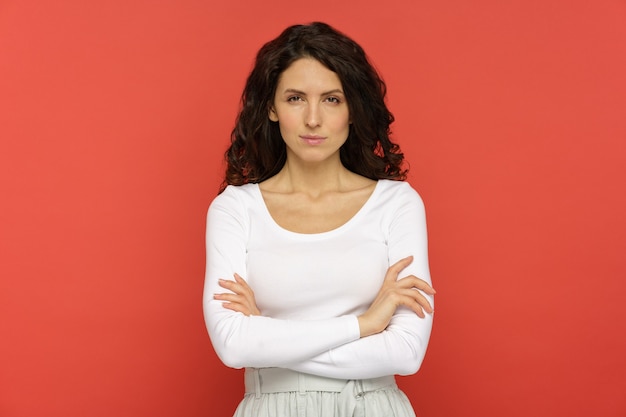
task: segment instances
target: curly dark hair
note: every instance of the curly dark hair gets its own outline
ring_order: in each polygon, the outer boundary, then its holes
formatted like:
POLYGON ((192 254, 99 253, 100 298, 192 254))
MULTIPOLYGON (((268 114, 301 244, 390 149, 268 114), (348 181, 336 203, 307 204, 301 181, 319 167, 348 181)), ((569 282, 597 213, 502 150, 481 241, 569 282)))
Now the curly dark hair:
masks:
POLYGON ((351 171, 371 179, 388 179, 405 180, 407 171, 403 166, 403 156, 398 145, 390 141, 390 125, 395 120, 385 103, 386 85, 368 59, 363 49, 353 40, 325 23, 316 22, 306 25, 296 25, 288 27, 276 38, 265 44, 259 51, 256 57, 255 65, 248 78, 241 99, 241 109, 231 136, 231 144, 225 154, 227 165, 225 177, 220 192, 228 185, 238 185, 260 182, 277 174, 286 162, 286 146, 281 136, 278 123, 269 120, 269 111, 272 106, 280 75, 295 61, 301 58, 313 58, 338 75, 343 88, 352 122, 347 140, 340 149, 340 158, 343 165, 351 171))

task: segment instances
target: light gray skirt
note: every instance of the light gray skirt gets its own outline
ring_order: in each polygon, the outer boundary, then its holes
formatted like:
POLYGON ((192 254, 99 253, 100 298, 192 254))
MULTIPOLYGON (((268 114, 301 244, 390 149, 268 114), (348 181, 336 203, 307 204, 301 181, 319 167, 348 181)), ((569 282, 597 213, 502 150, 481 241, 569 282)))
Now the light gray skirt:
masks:
POLYGON ((345 380, 320 377, 279 368, 249 369, 245 370, 245 382, 246 392, 233 417, 416 417, 407 396, 397 388, 394 376, 360 380, 345 380))

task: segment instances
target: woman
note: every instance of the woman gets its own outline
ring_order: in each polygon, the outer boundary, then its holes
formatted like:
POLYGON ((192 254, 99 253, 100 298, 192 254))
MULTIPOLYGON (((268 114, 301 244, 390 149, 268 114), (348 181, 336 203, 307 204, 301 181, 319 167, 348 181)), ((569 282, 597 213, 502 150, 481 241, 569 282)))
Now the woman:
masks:
POLYGON ((210 206, 207 223, 207 263, 204 302, 205 316, 212 344, 226 366, 245 369, 246 394, 234 416, 374 416, 414 416, 408 398, 396 387, 394 376, 416 373, 424 356, 432 324, 433 301, 428 266, 424 209, 420 197, 406 182, 399 147, 389 140, 389 126, 394 119, 384 104, 385 86, 358 44, 324 23, 288 27, 279 37, 262 46, 242 94, 242 106, 226 157, 228 165, 223 190, 210 206))

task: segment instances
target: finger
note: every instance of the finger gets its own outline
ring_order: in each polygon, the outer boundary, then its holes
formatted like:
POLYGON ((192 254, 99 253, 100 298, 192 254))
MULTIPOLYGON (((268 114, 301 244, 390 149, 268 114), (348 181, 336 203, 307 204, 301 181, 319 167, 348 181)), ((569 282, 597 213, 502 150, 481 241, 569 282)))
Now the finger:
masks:
POLYGON ((244 294, 248 291, 251 291, 247 288, 237 282, 229 280, 225 280, 221 279, 219 281, 218 279, 218 284, 222 287, 231 291, 238 294, 244 294))
POLYGON ((246 303, 247 301, 245 297, 241 295, 228 293, 223 293, 219 294, 214 294, 214 299, 224 301, 242 304, 246 303))
POLYGON ((413 302, 417 303, 420 307, 422 309, 431 315, 434 311, 428 299, 418 291, 413 289, 408 290, 403 290, 401 294, 405 297, 409 297, 413 302))
POLYGON ((234 275, 235 279, 236 280, 218 279, 218 284, 223 287, 225 288, 229 288, 235 286, 244 287, 248 287, 248 286, 245 280, 236 274, 234 275))
POLYGON ((394 271, 394 272, 398 273, 409 265, 413 260, 413 256, 410 256, 403 258, 398 261, 392 265, 391 265, 389 269, 394 271))
POLYGON ((235 284, 237 284, 234 281, 222 279, 219 279, 217 284, 223 288, 229 289, 235 284))
POLYGON ((417 278, 416 279, 414 287, 414 288, 418 289, 427 293, 430 295, 434 295, 436 294, 436 290, 427 282, 421 279, 417 278))
POLYGON ((422 307, 412 296, 408 295, 400 296, 398 300, 400 305, 407 307, 414 312, 421 318, 425 318, 424 311, 422 307))
POLYGON ((430 295, 435 295, 436 292, 429 283, 412 275, 410 276, 404 277, 398 280, 398 284, 403 288, 415 288, 425 292, 430 295))
POLYGON ((403 305, 409 308, 417 314, 421 318, 425 318, 425 314, 433 314, 434 311, 431 306, 427 299, 422 296, 416 298, 414 294, 412 295, 407 295, 405 296, 403 305))
POLYGON ((223 301, 222 306, 230 310, 241 312, 247 316, 257 316, 261 315, 261 314, 256 305, 248 303, 247 300, 230 295, 222 295, 219 297, 214 297, 217 299, 223 301))
MULTIPOLYGON (((240 288, 244 291, 248 291, 252 292, 251 288, 243 278, 239 275, 235 273, 234 275, 235 281, 222 279, 218 279, 218 284, 223 287, 233 290, 233 288, 240 288)), ((243 292, 240 289, 239 292, 243 292)))
POLYGON ((236 272, 234 275, 236 281, 243 287, 244 291, 241 292, 246 298, 249 306, 251 306, 251 315, 260 315, 260 312, 256 306, 256 301, 255 297, 254 292, 247 282, 238 274, 236 272))
POLYGON ((223 303, 222 306, 227 309, 237 312, 239 312, 247 316, 251 316, 250 310, 243 305, 238 303, 223 303))
MULTIPOLYGON (((253 290, 241 276, 235 273, 234 277, 236 281, 241 287, 241 291, 237 293, 244 295, 243 296, 247 299, 248 305, 252 306, 256 306, 256 302, 253 290)), ((256 310, 251 310, 254 315, 256 310)))
POLYGON ((423 308, 418 304, 414 302, 409 305, 409 306, 417 315, 419 317, 423 319, 424 317, 425 319, 425 314, 423 308))
POLYGON ((247 288, 249 288, 249 286, 247 283, 239 274, 235 273, 234 276, 236 282, 241 285, 247 288))
POLYGON ((398 276, 400 272, 408 266, 413 260, 413 256, 409 256, 398 261, 389 267, 385 276, 385 281, 396 281, 398 276))
POLYGON ((228 305, 227 309, 228 308, 235 311, 239 311, 244 313, 247 315, 260 315, 258 309, 255 304, 249 302, 247 298, 241 295, 226 293, 222 294, 214 294, 214 299, 225 302, 222 305, 228 305))

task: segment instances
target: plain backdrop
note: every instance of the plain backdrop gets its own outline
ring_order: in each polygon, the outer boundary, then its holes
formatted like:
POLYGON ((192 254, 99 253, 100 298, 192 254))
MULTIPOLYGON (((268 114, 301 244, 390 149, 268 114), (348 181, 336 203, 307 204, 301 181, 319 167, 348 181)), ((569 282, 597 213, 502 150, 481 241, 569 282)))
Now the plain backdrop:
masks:
POLYGON ((426 202, 432 275, 438 294, 434 330, 425 362, 418 374, 398 380, 422 417, 626 416, 626 294, 626 3, 622 0, 560 0, 332 1, 300 2, 269 0, 261 2, 180 0, 34 1, 0 0, 0 417, 119 416, 230 416, 243 393, 242 371, 223 367, 213 352, 202 318, 205 213, 221 182, 222 158, 238 108, 240 93, 258 47, 291 24, 323 19, 362 44, 389 86, 388 103, 397 120, 392 129, 411 166, 410 181, 426 202))

